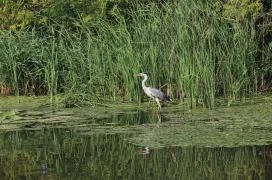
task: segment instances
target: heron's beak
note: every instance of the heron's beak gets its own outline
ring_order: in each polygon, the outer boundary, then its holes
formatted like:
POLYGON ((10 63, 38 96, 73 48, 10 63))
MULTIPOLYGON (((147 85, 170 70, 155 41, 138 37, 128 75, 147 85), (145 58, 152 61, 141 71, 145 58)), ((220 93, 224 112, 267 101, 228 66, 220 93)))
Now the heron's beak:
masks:
POLYGON ((135 76, 133 77, 139 77, 141 75, 138 73, 133 75, 135 76))

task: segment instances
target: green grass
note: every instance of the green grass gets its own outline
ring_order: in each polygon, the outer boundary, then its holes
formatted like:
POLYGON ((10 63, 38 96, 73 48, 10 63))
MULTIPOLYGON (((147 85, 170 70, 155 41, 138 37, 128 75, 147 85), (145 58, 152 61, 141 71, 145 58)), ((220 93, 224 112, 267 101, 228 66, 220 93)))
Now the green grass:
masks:
POLYGON ((257 39, 254 29, 249 25, 243 25, 221 17, 213 11, 209 4, 187 0, 179 3, 166 3, 162 5, 151 3, 143 5, 135 3, 129 11, 127 19, 120 15, 115 15, 115 23, 102 20, 96 22, 90 27, 78 21, 78 31, 72 33, 60 25, 53 25, 49 28, 51 32, 46 36, 41 36, 35 31, 21 31, 13 33, 5 31, 0 31, 0 88, 8 85, 12 94, 16 95, 29 94, 49 94, 52 103, 56 94, 62 93, 65 98, 64 102, 70 105, 109 100, 114 101, 122 99, 128 101, 143 101, 143 95, 140 85, 140 79, 136 79, 132 74, 145 71, 149 76, 148 85, 162 88, 173 99, 184 101, 192 108, 198 104, 212 108, 216 97, 227 97, 230 103, 235 99, 257 92, 261 69, 257 65, 256 53, 257 49, 257 39))

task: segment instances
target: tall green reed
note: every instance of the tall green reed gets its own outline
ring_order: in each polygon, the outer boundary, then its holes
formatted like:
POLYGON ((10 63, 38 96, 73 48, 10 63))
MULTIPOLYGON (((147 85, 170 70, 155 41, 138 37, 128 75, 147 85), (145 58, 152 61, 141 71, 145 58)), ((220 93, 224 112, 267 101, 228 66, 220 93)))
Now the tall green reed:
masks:
POLYGON ((143 96, 139 79, 134 78, 133 73, 146 72, 149 76, 148 84, 162 89, 174 99, 178 99, 193 107, 199 104, 209 107, 213 107, 215 98, 219 96, 227 97, 230 103, 234 99, 256 92, 258 77, 258 68, 256 64, 255 54, 257 46, 255 31, 250 25, 243 25, 221 17, 212 11, 212 6, 206 2, 195 2, 191 0, 183 0, 185 1, 160 4, 152 3, 132 3, 125 19, 118 11, 113 16, 114 21, 101 20, 97 21, 90 26, 78 21, 78 30, 73 32, 60 25, 53 25, 49 27, 50 33, 45 37, 38 35, 35 31, 19 33, 16 37, 7 32, 1 32, 1 49, 0 62, 3 63, 2 67, 8 67, 2 74, 6 83, 12 83, 17 93, 27 84, 26 92, 32 89, 37 94, 46 93, 50 94, 52 102, 55 94, 63 93, 67 104, 89 104, 89 102, 113 100, 140 101, 143 96))
POLYGON ((141 62, 148 65, 145 67, 157 84, 162 84, 162 81, 169 82, 160 75, 168 76, 171 81, 171 85, 177 87, 171 90, 176 95, 187 98, 185 99, 191 107, 198 103, 202 103, 209 107, 214 107, 214 96, 226 96, 231 99, 254 90, 249 87, 249 79, 256 78, 250 69, 254 68, 254 52, 256 48, 256 37, 253 29, 249 26, 244 27, 238 24, 222 18, 217 15, 212 13, 210 4, 201 2, 197 3, 189 0, 178 3, 170 4, 166 4, 161 8, 157 8, 156 4, 151 4, 145 11, 142 7, 134 8, 138 9, 132 17, 136 18, 132 28, 132 34, 136 34, 135 39, 140 38, 142 42, 146 43, 146 49, 149 49, 149 58, 144 58, 147 63, 141 62))
POLYGON ((1 66, 1 79, 2 83, 10 87, 13 92, 13 94, 18 96, 24 94, 30 93, 33 89, 38 87, 43 86, 43 75, 42 71, 44 58, 41 55, 42 51, 41 46, 42 43, 34 31, 30 32, 16 32, 14 33, 6 31, 1 31, 1 44, 0 42, 1 50, 0 60, 1 66))

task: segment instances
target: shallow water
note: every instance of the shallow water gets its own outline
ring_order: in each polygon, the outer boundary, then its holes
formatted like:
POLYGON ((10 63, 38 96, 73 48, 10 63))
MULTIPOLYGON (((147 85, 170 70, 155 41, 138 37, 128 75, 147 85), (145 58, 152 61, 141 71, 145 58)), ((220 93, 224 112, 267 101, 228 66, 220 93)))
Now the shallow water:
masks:
POLYGON ((67 109, 58 109, 34 107, 24 107, 8 109, 7 107, 0 109, 0 145, 1 149, 0 156, 0 179, 141 179, 272 179, 272 115, 271 111, 272 103, 268 102, 263 103, 249 104, 243 106, 224 108, 217 108, 212 111, 206 109, 188 110, 183 109, 176 105, 163 108, 164 112, 159 117, 149 104, 142 108, 126 106, 67 109))

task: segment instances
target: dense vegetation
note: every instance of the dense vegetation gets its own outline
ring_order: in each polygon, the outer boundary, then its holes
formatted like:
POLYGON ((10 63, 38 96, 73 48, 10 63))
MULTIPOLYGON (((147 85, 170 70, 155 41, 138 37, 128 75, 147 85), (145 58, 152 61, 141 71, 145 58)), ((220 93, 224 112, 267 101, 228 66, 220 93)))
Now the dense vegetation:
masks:
POLYGON ((216 97, 227 97, 230 103, 234 99, 261 92, 271 90, 272 84, 272 14, 270 1, 251 0, 230 0, 226 1, 214 0, 205 1, 187 0, 182 1, 168 0, 161 1, 151 0, 147 1, 141 0, 131 2, 122 0, 83 1, 69 0, 52 1, 24 0, 4 1, 0 2, 0 94, 29 95, 37 95, 50 94, 52 102, 55 94, 63 94, 66 106, 109 99, 133 101, 140 100, 142 96, 139 80, 133 77, 133 73, 146 72, 150 78, 148 82, 151 86, 161 87, 174 99, 185 100, 191 107, 199 103, 212 108, 216 97))

